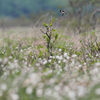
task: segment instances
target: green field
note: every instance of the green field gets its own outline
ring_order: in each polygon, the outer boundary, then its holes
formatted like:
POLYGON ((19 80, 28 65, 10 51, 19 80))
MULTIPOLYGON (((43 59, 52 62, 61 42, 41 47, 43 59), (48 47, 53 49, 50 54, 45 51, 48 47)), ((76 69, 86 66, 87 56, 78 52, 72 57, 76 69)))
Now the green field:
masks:
POLYGON ((11 27, 13 28, 1 29, 0 30, 0 100, 99 100, 100 98, 100 33, 99 28, 83 34, 77 34, 69 33, 66 29, 65 31, 60 28, 58 28, 51 34, 56 34, 55 31, 56 31, 58 35, 54 35, 52 38, 56 37, 56 40, 51 39, 52 47, 52 55, 49 55, 47 44, 48 39, 46 39, 42 32, 41 34, 40 27, 11 27))

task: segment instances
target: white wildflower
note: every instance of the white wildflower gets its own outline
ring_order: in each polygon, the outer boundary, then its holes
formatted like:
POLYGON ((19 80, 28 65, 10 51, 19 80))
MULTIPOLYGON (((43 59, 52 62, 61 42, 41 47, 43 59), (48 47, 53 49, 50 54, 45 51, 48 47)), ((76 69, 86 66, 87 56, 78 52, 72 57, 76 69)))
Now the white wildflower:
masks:
POLYGON ((55 56, 52 56, 53 59, 55 59, 55 56))
POLYGON ((48 62, 51 63, 51 59, 49 59, 48 62))
POLYGON ((18 63, 18 60, 16 59, 15 58, 14 63, 18 63))
POLYGON ((64 57, 68 59, 70 59, 70 58, 67 53, 64 53, 64 57))
POLYGON ((56 59, 59 59, 59 56, 57 54, 56 59))
POLYGON ((56 59, 61 60, 64 58, 61 56, 56 56, 56 59))
POLYGON ((66 65, 64 68, 65 71, 68 71, 68 67, 70 66, 66 65))
POLYGON ((63 51, 61 50, 63 49, 59 49, 59 52, 63 51))
POLYGON ((15 93, 11 93, 11 100, 19 100, 19 98, 18 94, 15 93))
POLYGON ((9 55, 9 59, 12 59, 14 57, 10 56, 9 55))
POLYGON ((39 73, 38 74, 34 73, 31 73, 28 78, 24 81, 24 85, 26 86, 31 84, 35 86, 37 85, 37 82, 38 84, 41 79, 39 73))
POLYGON ((1 84, 0 88, 2 88, 0 89, 4 91, 7 90, 7 86, 4 82, 3 84, 1 84))
POLYGON ((66 61, 66 59, 63 59, 64 64, 66 61))
POLYGON ((72 57, 73 58, 77 57, 77 55, 75 54, 73 54, 72 57))
POLYGON ((78 86, 78 96, 82 97, 83 96, 85 95, 86 91, 86 89, 82 86, 78 86))
POLYGON ((69 55, 66 53, 64 53, 64 57, 67 57, 69 55))
POLYGON ((96 57, 100 56, 98 55, 100 54, 96 54, 96 57))
POLYGON ((70 90, 69 92, 68 90, 68 95, 71 100, 76 100, 76 96, 75 92, 70 90))
POLYGON ((58 63, 59 64, 62 62, 59 60, 58 63))
POLYGON ((65 86, 64 89, 65 92, 69 92, 70 90, 68 86, 65 86))
POLYGON ((70 57, 68 56, 65 58, 70 59, 70 57))
POLYGON ((21 48, 20 52, 22 53, 23 51, 21 48))
POLYGON ((83 64, 86 65, 86 63, 83 64))
POLYGON ((47 96, 51 96, 52 94, 52 90, 48 88, 47 90, 46 88, 45 95, 47 96))
POLYGON ((36 66, 39 67, 41 65, 38 63, 36 63, 36 66))
POLYGON ((43 90, 41 89, 37 89, 36 93, 38 97, 41 97, 43 94, 43 90))
POLYGON ((41 61, 43 59, 40 58, 37 60, 41 61))
POLYGON ((97 68, 95 68, 91 70, 90 73, 91 74, 93 75, 99 73, 99 69, 97 68))
POLYGON ((41 63, 43 63, 43 65, 47 64, 47 60, 45 60, 41 63))
POLYGON ((64 58, 61 56, 59 56, 59 60, 62 60, 64 58))
POLYGON ((8 61, 8 58, 4 58, 3 64, 4 63, 5 65, 8 61))
POLYGON ((82 68, 82 65, 77 66, 80 68, 82 68))
POLYGON ((53 58, 51 55, 50 58, 53 58))
POLYGON ((30 95, 31 94, 32 94, 33 89, 31 88, 33 87, 27 87, 26 90, 26 94, 30 95))
POLYGON ((100 88, 97 88, 99 89, 95 89, 97 90, 95 91, 96 95, 100 95, 100 88))
POLYGON ((56 87, 55 85, 55 90, 57 91, 61 91, 59 90, 61 89, 59 85, 57 85, 56 87))
POLYGON ((46 72, 45 71, 44 75, 47 75, 52 73, 52 70, 50 70, 46 72))
POLYGON ((100 62, 97 62, 96 64, 95 62, 95 66, 100 66, 100 62))

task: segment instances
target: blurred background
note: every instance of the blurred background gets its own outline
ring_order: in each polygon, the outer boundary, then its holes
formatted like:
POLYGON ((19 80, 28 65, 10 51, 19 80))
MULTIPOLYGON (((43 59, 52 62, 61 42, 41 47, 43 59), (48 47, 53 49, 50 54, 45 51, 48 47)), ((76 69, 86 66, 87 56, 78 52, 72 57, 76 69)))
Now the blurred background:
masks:
POLYGON ((67 0, 0 0, 0 16, 2 17, 6 16, 4 17, 11 17, 16 18, 22 16, 22 15, 25 16, 29 17, 30 14, 37 14, 41 12, 41 11, 45 11, 44 12, 49 10, 56 11, 57 11, 59 7, 63 7, 67 5, 67 0))
POLYGON ((93 26, 94 29, 94 26, 92 25, 98 25, 100 22, 100 16, 99 11, 95 11, 100 8, 100 0, 0 0, 0 26, 1 28, 5 28, 15 26, 31 26, 33 25, 38 26, 42 24, 44 22, 48 22, 48 21, 51 17, 52 16, 56 18, 57 26, 61 26, 70 27, 74 30, 81 28, 78 26, 85 27, 81 30, 87 29, 85 28, 89 29, 89 27, 93 26), (62 17, 59 11, 59 10, 63 10, 65 11, 65 15, 63 16, 62 17))

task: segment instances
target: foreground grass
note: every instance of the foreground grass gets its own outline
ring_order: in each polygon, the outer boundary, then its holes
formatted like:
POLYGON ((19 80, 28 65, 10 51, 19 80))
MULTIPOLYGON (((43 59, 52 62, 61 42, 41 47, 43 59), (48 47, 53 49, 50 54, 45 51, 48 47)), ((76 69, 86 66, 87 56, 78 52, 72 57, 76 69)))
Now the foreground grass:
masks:
POLYGON ((53 52, 53 56, 47 57, 45 49, 45 41, 43 41, 38 38, 38 39, 31 36, 29 37, 21 35, 20 34, 20 39, 16 33, 12 39, 12 34, 9 34, 8 38, 7 36, 2 37, 2 40, 0 40, 0 93, 0 100, 99 100, 100 96, 100 42, 95 40, 95 37, 93 33, 91 36, 92 37, 85 41, 84 38, 87 38, 86 37, 78 35, 73 39, 72 37, 62 36, 59 37, 59 41, 57 41, 55 46, 54 47, 53 52), (79 44, 75 43, 75 42, 78 37, 83 38, 84 39, 78 40, 79 44), (72 40, 74 41, 69 41, 72 40))

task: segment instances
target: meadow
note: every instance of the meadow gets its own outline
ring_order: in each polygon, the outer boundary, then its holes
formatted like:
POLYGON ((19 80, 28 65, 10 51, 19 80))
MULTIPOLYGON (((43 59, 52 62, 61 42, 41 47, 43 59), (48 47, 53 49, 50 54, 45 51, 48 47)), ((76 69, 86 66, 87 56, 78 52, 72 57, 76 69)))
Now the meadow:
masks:
POLYGON ((63 27, 54 27, 52 21, 49 25, 44 23, 44 27, 33 27, 35 26, 29 27, 16 27, 6 28, 0 29, 0 100, 99 100, 100 98, 100 30, 98 26, 95 30, 90 30, 81 34, 75 34, 67 29, 63 27), (45 32, 47 28, 53 29, 46 31, 52 34, 51 39, 48 38, 45 32), (50 46, 48 47, 47 45, 50 41, 50 46))

